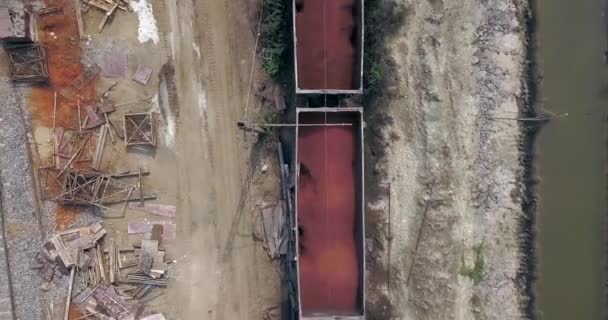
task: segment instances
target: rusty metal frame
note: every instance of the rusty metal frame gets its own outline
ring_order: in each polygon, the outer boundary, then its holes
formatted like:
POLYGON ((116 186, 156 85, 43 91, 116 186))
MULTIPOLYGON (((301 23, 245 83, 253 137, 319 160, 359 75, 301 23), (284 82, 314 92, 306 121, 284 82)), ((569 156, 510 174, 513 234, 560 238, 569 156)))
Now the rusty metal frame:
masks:
POLYGON ((157 143, 157 114, 152 112, 148 113, 139 113, 125 114, 123 123, 124 137, 125 144, 127 147, 132 146, 149 146, 156 147, 157 143))
POLYGON ((26 44, 24 45, 15 45, 6 47, 6 51, 9 57, 10 77, 11 80, 17 82, 47 82, 49 77, 46 49, 42 46, 38 44, 26 44))

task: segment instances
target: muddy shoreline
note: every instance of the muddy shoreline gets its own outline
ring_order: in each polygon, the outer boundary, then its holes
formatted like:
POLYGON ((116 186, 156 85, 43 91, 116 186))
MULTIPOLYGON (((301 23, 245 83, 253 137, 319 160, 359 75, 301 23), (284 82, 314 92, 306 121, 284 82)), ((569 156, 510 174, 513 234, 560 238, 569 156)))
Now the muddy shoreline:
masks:
MULTIPOLYGON (((522 256, 517 277, 524 298, 522 302, 523 315, 529 319, 537 318, 535 283, 537 276, 537 249, 536 245, 537 231, 537 189, 538 179, 535 167, 536 139, 542 126, 534 123, 530 125, 526 122, 520 122, 522 134, 521 155, 521 165, 523 170, 522 179, 522 209, 523 213, 520 223, 520 249, 522 256)), ((525 22, 526 54, 526 62, 523 67, 526 76, 522 81, 522 86, 525 93, 520 102, 520 116, 524 118, 533 118, 538 116, 537 105, 538 93, 540 82, 537 60, 536 13, 536 0, 528 0, 521 19, 525 22)))

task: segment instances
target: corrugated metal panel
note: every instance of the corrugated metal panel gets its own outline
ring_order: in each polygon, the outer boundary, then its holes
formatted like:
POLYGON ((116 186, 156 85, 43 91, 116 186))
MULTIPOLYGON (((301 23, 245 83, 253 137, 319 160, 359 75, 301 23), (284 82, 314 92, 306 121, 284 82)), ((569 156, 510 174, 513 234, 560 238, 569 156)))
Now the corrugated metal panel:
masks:
POLYGON ((8 8, 0 8, 0 38, 12 37, 13 35, 12 28, 12 24, 10 15, 9 10, 8 8))

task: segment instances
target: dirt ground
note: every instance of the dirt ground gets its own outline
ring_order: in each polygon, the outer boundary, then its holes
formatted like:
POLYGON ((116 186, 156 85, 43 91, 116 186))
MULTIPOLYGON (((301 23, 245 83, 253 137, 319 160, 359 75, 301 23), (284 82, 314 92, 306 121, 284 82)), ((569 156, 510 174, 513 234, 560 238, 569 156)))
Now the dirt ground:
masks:
POLYGON ((260 199, 278 199, 278 180, 267 180, 258 178, 261 162, 274 163, 270 160, 264 160, 257 150, 252 149, 252 138, 237 130, 236 121, 256 112, 254 98, 246 108, 252 53, 254 42, 248 7, 236 2, 200 1, 166 1, 170 17, 172 50, 175 54, 175 79, 179 109, 176 152, 179 186, 179 207, 182 213, 177 221, 184 229, 178 250, 191 260, 189 264, 179 266, 179 278, 172 294, 179 319, 260 319, 267 308, 278 305, 279 275, 259 244, 254 243, 251 236, 254 208, 260 199))
POLYGON ((524 296, 517 275, 524 259, 520 251, 520 220, 522 216, 522 171, 520 146, 522 138, 518 121, 495 118, 517 118, 525 98, 525 22, 522 17, 528 5, 522 1, 485 1, 479 2, 430 0, 424 1, 383 2, 387 23, 392 23, 386 41, 386 54, 381 62, 386 71, 383 91, 366 107, 368 127, 367 171, 368 221, 368 303, 371 319, 521 319, 524 296))
MULTIPOLYGON (((251 70, 255 71, 251 81, 256 88, 265 77, 258 66, 251 68, 254 44, 255 4, 241 5, 233 2, 157 0, 151 1, 160 37, 160 42, 138 43, 138 18, 132 13, 119 12, 101 34, 95 30, 103 14, 93 9, 83 15, 85 31, 91 38, 82 43, 82 59, 98 62, 110 50, 125 49, 128 53, 128 72, 125 78, 102 77, 92 86, 99 95, 115 81, 119 83, 109 94, 114 104, 150 96, 149 100, 121 107, 110 118, 119 122, 123 113, 154 111, 160 113, 159 144, 154 152, 126 151, 122 142, 107 143, 100 169, 112 172, 142 167, 152 173, 144 181, 146 190, 158 194, 157 203, 177 205, 177 240, 166 243, 168 258, 176 262, 171 268, 170 284, 164 294, 150 303, 153 309, 164 313, 168 319, 261 319, 266 313, 276 314, 280 300, 280 278, 278 262, 270 260, 261 243, 253 239, 260 205, 279 200, 279 186, 276 153, 273 145, 238 129, 236 121, 255 118, 260 109, 260 104, 253 94, 247 99, 251 70), (130 80, 138 64, 145 65, 153 69, 151 81, 145 86, 130 80)), ((33 138, 31 159, 34 167, 48 165, 51 153, 51 125, 48 99, 36 99, 34 94, 25 108, 29 114, 24 118, 33 138)), ((50 219, 40 222, 47 233, 99 220, 101 212, 74 208, 67 209, 44 201, 42 209, 50 219)), ((141 219, 162 220, 145 213, 128 210, 125 218, 103 220, 109 233, 121 247, 128 247, 140 237, 127 234, 127 222, 141 219)), ((62 310, 66 278, 51 289, 46 301, 53 301, 58 315, 62 310)), ((50 23, 44 32, 46 41, 62 41, 58 23, 50 23)), ((74 123, 76 109, 61 105, 57 111, 74 123)), ((33 257, 40 245, 33 245, 18 256, 27 259, 28 254, 33 257)), ((41 312, 42 301, 36 301, 37 312, 41 312)), ((34 284, 29 294, 35 294, 38 290, 34 284)), ((53 4, 60 5, 63 0, 52 0, 53 4)), ((42 91, 44 98, 52 96, 42 91)))

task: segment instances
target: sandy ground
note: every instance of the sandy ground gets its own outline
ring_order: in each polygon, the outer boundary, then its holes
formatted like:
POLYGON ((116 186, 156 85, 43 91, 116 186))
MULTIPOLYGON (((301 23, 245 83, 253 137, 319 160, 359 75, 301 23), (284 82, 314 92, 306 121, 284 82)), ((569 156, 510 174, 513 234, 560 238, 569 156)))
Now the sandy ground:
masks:
POLYGON ((394 2, 393 15, 402 15, 403 22, 387 40, 388 56, 384 62, 391 71, 387 74, 386 87, 372 105, 367 105, 368 117, 367 151, 368 173, 368 246, 369 312, 372 319, 521 319, 522 292, 516 278, 521 259, 518 247, 519 219, 522 215, 520 148, 521 136, 518 122, 510 120, 496 120, 495 117, 516 118, 525 95, 522 84, 525 56, 525 39, 520 15, 526 4, 510 1, 485 1, 481 2, 429 0, 394 2))
POLYGON ((191 2, 166 1, 167 10, 170 14, 172 51, 175 55, 175 79, 179 109, 176 148, 179 188, 178 207, 182 213, 177 221, 181 228, 177 251, 190 262, 179 266, 177 284, 171 294, 179 319, 261 319, 265 310, 278 304, 279 276, 276 267, 271 264, 262 248, 252 237, 254 215, 259 214, 254 208, 260 201, 277 200, 279 186, 277 178, 259 178, 261 162, 272 163, 272 152, 252 148, 253 139, 237 129, 235 122, 258 109, 253 98, 246 108, 252 50, 254 40, 247 7, 235 2, 204 1, 191 2))

